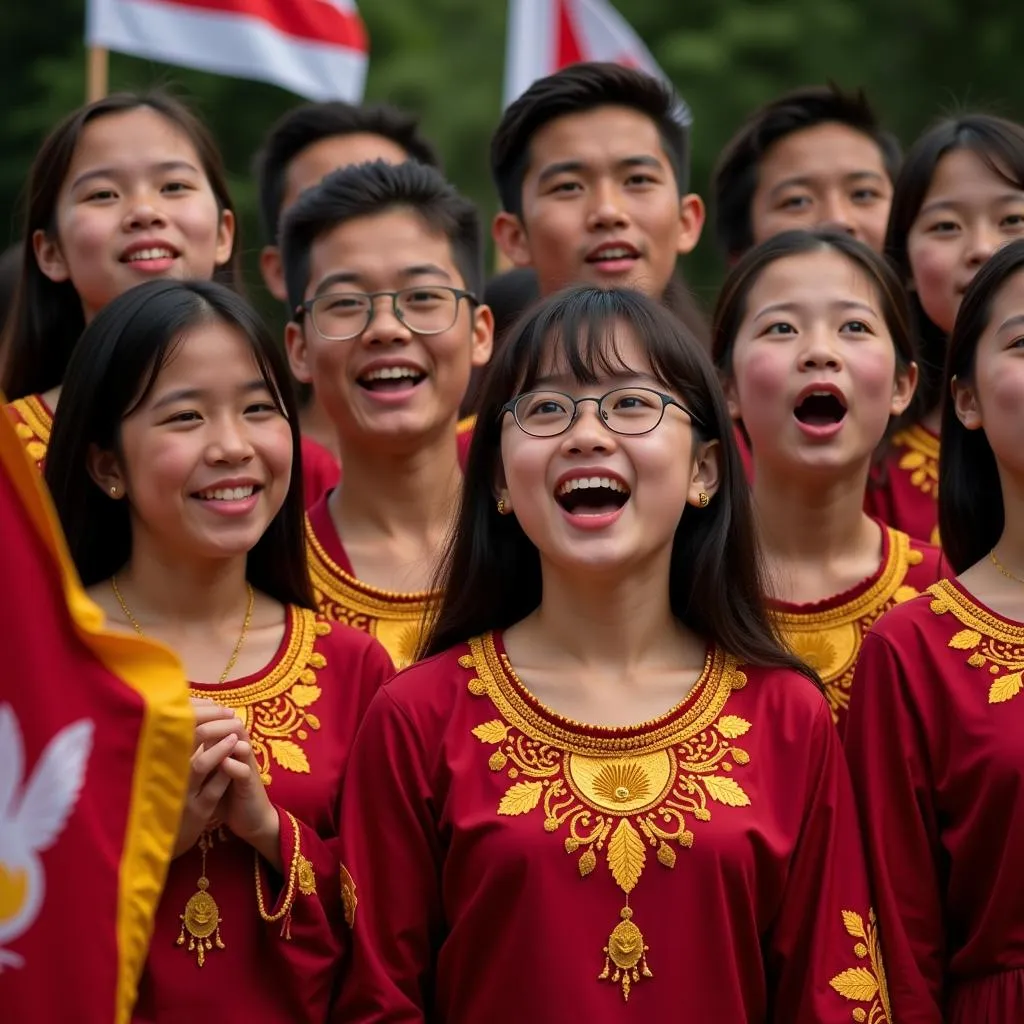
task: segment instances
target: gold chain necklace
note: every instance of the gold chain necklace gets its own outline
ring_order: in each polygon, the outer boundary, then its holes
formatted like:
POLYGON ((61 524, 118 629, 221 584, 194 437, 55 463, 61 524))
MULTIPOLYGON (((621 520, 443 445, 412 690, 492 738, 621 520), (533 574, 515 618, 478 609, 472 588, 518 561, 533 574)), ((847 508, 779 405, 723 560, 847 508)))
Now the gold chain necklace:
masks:
MULTIPOLYGON (((251 584, 247 582, 248 604, 241 632, 228 662, 218 681, 219 685, 226 682, 237 661, 241 649, 247 637, 250 626, 254 605, 254 590, 251 584)), ((127 605, 121 593, 115 575, 110 580, 113 592, 125 617, 132 626, 139 636, 145 636, 144 632, 127 605)))
POLYGON ((1015 575, 1005 568, 998 559, 993 548, 989 554, 990 559, 999 572, 1009 579, 1019 583, 1024 584, 1024 579, 1015 575))

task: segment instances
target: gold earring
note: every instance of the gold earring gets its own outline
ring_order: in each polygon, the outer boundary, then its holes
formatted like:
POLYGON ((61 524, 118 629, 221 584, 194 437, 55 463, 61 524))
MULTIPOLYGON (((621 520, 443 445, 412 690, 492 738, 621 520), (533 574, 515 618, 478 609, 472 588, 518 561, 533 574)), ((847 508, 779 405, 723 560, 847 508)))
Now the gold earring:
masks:
POLYGON ((500 515, 506 515, 506 507, 504 499, 500 498, 497 502, 497 510, 500 515))
POLYGON ((698 500, 700 507, 704 508, 708 506, 710 499, 707 493, 701 491, 698 496, 698 500))
POLYGON ((110 493, 111 497, 115 499, 119 497, 119 487, 116 485, 110 485, 110 493))

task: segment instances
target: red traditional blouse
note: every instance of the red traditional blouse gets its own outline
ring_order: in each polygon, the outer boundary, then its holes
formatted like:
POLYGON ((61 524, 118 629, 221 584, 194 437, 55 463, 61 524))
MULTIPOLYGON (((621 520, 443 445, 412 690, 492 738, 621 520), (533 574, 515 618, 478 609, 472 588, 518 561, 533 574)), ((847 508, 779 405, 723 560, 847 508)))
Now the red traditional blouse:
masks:
POLYGON ((846 737, 846 748, 865 828, 869 862, 885 939, 893 1017, 900 1024, 991 1024, 1024 1021, 1024 889, 1019 878, 1024 852, 1024 623, 1009 621, 981 605, 955 580, 945 580, 931 587, 928 593, 888 613, 866 639, 858 666, 846 737))
POLYGON ((871 515, 915 538, 935 545, 939 545, 937 496, 938 488, 939 436, 918 423, 895 434, 891 442, 890 450, 882 466, 869 483, 865 498, 865 510, 871 515))
POLYGON ((876 572, 851 589, 821 601, 807 604, 776 601, 772 605, 776 622, 791 648, 806 663, 816 670, 825 685, 826 696, 841 735, 844 731, 856 664, 864 637, 876 621, 892 607, 915 597, 944 574, 940 550, 882 525, 883 548, 881 562, 876 572))
POLYGON ((887 1021, 887 997, 852 791, 828 704, 810 681, 790 671, 753 669, 714 649, 692 691, 666 715, 634 727, 602 728, 565 719, 536 700, 517 676, 497 635, 486 635, 405 670, 375 696, 356 741, 344 790, 342 840, 352 911, 352 956, 337 1008, 337 1021, 519 1024, 562 1021, 674 1020, 822 1024, 887 1021))
POLYGON ((209 697, 234 709, 246 726, 261 773, 280 815, 283 877, 276 877, 250 846, 222 829, 204 836, 195 847, 173 860, 160 903, 133 1021, 144 1024, 198 1020, 253 1021, 262 1024, 324 1024, 333 997, 346 930, 337 846, 341 785, 356 728, 374 692, 393 670, 382 648, 359 631, 330 625, 305 609, 290 608, 283 644, 268 667, 257 675, 220 685, 192 684, 191 695, 209 697))

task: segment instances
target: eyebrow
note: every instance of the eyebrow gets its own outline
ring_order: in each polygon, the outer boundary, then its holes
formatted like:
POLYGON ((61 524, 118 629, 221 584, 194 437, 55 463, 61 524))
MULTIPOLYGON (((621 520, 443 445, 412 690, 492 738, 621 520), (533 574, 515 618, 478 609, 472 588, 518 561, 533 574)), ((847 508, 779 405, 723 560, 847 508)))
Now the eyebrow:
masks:
MULTIPOLYGON (((538 175, 538 184, 542 184, 554 177, 566 173, 581 172, 587 170, 591 165, 584 161, 576 159, 555 162, 546 166, 538 175)), ((664 163, 655 156, 647 155, 633 155, 616 160, 614 164, 616 169, 639 167, 645 167, 664 170, 664 163)))
MULTIPOLYGON (((118 168, 105 167, 95 169, 85 172, 77 177, 70 187, 74 190, 87 181, 98 178, 104 178, 108 179, 115 178, 121 173, 118 168)), ((156 163, 147 169, 152 172, 163 173, 186 170, 198 174, 199 170, 192 164, 186 161, 175 160, 156 163)))
POLYGON ((1024 326, 1024 314, 1016 314, 1008 318, 999 326, 998 331, 1002 332, 1008 329, 1016 328, 1020 326, 1024 326))
MULTIPOLYGON (((813 176, 804 174, 789 177, 776 184, 770 191, 771 196, 786 189, 799 186, 806 187, 811 187, 817 179, 813 176)), ((887 179, 877 172, 866 170, 858 170, 842 174, 842 179, 845 183, 860 180, 870 180, 884 183, 887 179)))
MULTIPOLYGON (((155 411, 178 402, 187 401, 195 401, 204 397, 207 392, 203 389, 193 388, 181 388, 167 393, 151 405, 151 409, 155 411)), ((261 376, 237 387, 238 394, 245 395, 261 391, 271 391, 268 384, 261 376)))
MULTIPOLYGON (((930 213, 945 209, 957 211, 968 205, 970 201, 945 199, 936 200, 922 206, 918 213, 918 217, 930 213)), ((993 199, 989 205, 997 205, 1024 201, 1024 191, 1018 191, 1005 193, 993 199)))
MULTIPOLYGON (((756 320, 774 313, 787 312, 799 312, 805 307, 801 304, 790 302, 774 303, 761 309, 753 318, 756 320)), ((876 316, 880 315, 874 308, 864 303, 853 300, 840 300, 829 304, 833 308, 843 310, 861 310, 876 316)))
MULTIPOLYGON (((337 285, 359 285, 363 280, 362 275, 355 271, 339 271, 325 276, 315 289, 315 295, 319 296, 337 285)), ((408 280, 412 278, 424 276, 439 276, 449 281, 453 280, 451 274, 439 265, 429 263, 413 265, 403 268, 399 271, 397 276, 401 279, 408 280)))

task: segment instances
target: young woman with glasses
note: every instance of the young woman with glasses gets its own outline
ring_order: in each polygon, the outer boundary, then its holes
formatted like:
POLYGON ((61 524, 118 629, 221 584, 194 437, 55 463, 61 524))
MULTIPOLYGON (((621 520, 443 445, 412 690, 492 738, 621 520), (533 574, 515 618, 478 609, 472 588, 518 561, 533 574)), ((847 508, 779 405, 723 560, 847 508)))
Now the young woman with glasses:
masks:
POLYGON ((438 1020, 451 1024, 630 1019, 848 1024, 850 1019, 882 1021, 887 1000, 850 783, 830 711, 815 677, 778 643, 763 603, 761 571, 747 487, 715 370, 697 342, 663 307, 635 292, 581 288, 549 298, 517 326, 486 377, 456 530, 445 555, 437 589, 444 595, 421 661, 381 689, 367 713, 346 776, 343 840, 354 955, 339 1000, 339 1019, 367 1022, 438 1020))

